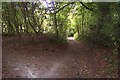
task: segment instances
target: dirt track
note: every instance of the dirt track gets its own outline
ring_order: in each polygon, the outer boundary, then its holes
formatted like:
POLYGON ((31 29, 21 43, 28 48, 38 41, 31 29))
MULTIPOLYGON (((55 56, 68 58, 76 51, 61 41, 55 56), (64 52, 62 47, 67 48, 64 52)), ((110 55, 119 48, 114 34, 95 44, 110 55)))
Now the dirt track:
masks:
POLYGON ((26 45, 18 46, 18 44, 13 44, 17 42, 14 42, 3 40, 3 75, 2 73, 3 78, 13 78, 17 77, 24 78, 99 78, 118 77, 116 76, 117 72, 113 75, 109 74, 107 71, 107 67, 109 66, 105 60, 104 57, 104 55, 109 53, 110 52, 106 49, 104 49, 94 46, 96 45, 91 45, 81 43, 75 40, 70 39, 68 43, 70 43, 66 46, 46 44, 42 44, 42 43, 34 45, 26 45))

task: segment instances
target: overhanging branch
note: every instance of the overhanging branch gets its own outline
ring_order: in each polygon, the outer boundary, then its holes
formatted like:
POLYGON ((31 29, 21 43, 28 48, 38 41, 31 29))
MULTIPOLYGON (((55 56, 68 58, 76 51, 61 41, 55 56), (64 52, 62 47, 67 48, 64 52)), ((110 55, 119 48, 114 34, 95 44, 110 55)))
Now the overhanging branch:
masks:
MULTIPOLYGON (((73 3, 69 3, 65 5, 55 12, 56 13, 57 13, 63 9, 71 4, 74 4, 76 2, 71 2, 73 3)), ((85 5, 85 4, 82 3, 84 2, 80 2, 82 5, 83 6, 87 9, 93 12, 93 10, 85 5)))
POLYGON ((57 13, 63 9, 71 4, 76 3, 74 2, 70 3, 69 3, 60 8, 59 10, 54 13, 57 13))
POLYGON ((82 5, 83 6, 87 9, 93 12, 93 10, 92 9, 88 7, 84 4, 81 2, 80 2, 82 5))

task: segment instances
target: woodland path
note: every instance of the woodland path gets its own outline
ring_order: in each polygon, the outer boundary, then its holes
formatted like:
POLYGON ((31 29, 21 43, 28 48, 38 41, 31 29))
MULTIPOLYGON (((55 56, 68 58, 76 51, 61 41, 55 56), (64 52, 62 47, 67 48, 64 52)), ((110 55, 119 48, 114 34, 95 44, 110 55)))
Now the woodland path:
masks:
POLYGON ((69 39, 68 41, 68 45, 67 46, 43 44, 35 45, 23 45, 18 47, 18 45, 13 42, 3 40, 3 69, 2 73, 3 78, 14 78, 18 77, 23 78, 98 78, 115 77, 117 76, 111 75, 107 72, 107 69, 108 65, 106 62, 103 56, 104 55, 109 52, 107 51, 109 50, 103 49, 94 45, 90 45, 82 43, 79 42, 73 39, 69 39))

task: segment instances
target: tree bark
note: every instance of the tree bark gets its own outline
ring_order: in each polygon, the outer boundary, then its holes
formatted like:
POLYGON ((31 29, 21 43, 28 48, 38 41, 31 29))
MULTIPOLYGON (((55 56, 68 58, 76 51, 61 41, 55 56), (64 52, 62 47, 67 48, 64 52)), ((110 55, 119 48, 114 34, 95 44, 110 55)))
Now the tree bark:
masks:
POLYGON ((57 24, 56 13, 52 14, 54 15, 54 20, 55 32, 57 39, 59 35, 58 31, 57 26, 57 24))

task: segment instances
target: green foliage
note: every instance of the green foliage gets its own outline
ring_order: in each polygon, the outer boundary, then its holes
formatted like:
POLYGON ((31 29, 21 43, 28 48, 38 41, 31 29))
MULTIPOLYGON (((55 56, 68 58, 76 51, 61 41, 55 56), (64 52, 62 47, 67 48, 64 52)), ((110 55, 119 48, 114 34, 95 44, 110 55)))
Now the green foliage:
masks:
POLYGON ((75 33, 75 29, 71 28, 67 31, 69 31, 68 34, 69 37, 73 37, 75 33))
MULTIPOLYGON (((108 47, 116 51, 116 49, 118 49, 119 40, 120 38, 118 29, 119 30, 120 30, 118 26, 118 21, 119 23, 118 16, 119 18, 118 14, 119 14, 117 9, 116 8, 118 3, 110 3, 112 4, 106 3, 94 3, 95 6, 96 4, 96 8, 95 8, 93 13, 89 13, 89 17, 90 19, 89 21, 88 19, 87 28, 87 29, 80 30, 83 32, 81 33, 80 31, 78 36, 80 40, 86 40, 94 42, 98 44, 100 44, 108 47), (104 9, 106 10, 103 10, 104 9)), ((84 14, 88 14, 88 13, 84 13, 84 14)))
POLYGON ((112 46, 113 48, 118 47, 118 42, 120 41, 119 32, 120 29, 118 29, 119 17, 119 3, 85 3, 86 6, 94 10, 92 12, 84 7, 83 5, 79 3, 75 3, 65 7, 57 13, 56 12, 56 16, 57 28, 55 28, 54 23, 55 22, 54 19, 53 12, 58 11, 63 6, 69 3, 60 3, 56 2, 53 7, 56 9, 50 11, 48 7, 48 10, 41 2, 37 3, 30 3, 28 2, 24 3, 20 3, 14 2, 16 3, 12 3, 8 2, 10 3, 3 3, 2 7, 3 9, 2 11, 3 15, 2 19, 3 19, 2 23, 3 27, 3 33, 13 34, 25 32, 30 33, 44 33, 42 34, 51 33, 56 34, 55 31, 58 31, 57 37, 62 39, 66 39, 67 36, 74 36, 75 34, 75 38, 77 38, 81 40, 87 40, 99 43, 99 44, 103 44, 105 46, 112 46))

